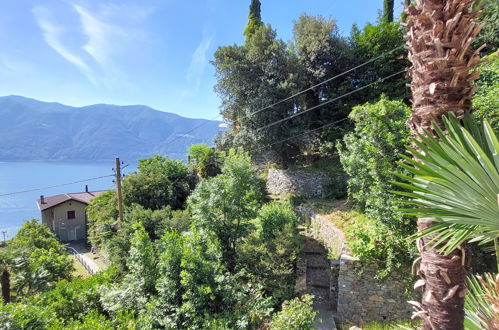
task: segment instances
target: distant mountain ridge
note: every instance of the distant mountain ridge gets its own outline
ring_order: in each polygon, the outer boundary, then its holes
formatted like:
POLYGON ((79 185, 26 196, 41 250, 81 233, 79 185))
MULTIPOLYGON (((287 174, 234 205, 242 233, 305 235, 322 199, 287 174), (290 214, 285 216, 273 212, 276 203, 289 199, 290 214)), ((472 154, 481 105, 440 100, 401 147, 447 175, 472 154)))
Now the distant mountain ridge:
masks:
POLYGON ((220 121, 187 118, 171 113, 159 111, 143 105, 122 106, 103 104, 99 104, 82 107, 73 107, 57 103, 44 102, 20 96, 0 96, 0 161, 36 161, 40 160, 61 161, 97 161, 110 160, 117 156, 127 160, 133 160, 149 157, 156 153, 174 158, 182 158, 186 153, 186 147, 194 143, 206 143, 210 145, 220 130, 220 121), (199 129, 193 129, 202 124, 199 129), (172 143, 168 142, 177 139, 172 143))

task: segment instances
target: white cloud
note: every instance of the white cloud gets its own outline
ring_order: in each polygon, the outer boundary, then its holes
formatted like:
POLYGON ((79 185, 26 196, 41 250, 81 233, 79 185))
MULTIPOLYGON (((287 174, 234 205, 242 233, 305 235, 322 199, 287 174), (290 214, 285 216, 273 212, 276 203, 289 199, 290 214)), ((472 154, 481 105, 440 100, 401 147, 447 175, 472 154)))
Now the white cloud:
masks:
POLYGON ((33 7, 33 13, 37 23, 41 29, 44 39, 47 44, 64 58, 78 68, 92 83, 96 84, 92 69, 83 59, 72 52, 62 43, 62 38, 66 31, 65 28, 53 22, 50 17, 51 13, 47 8, 40 6, 33 7))
POLYGON ((208 35, 205 29, 203 32, 203 37, 200 43, 192 55, 190 64, 187 73, 187 81, 195 84, 195 89, 198 90, 200 86, 201 82, 202 76, 208 63, 207 57, 207 53, 213 39, 213 35, 208 35))
POLYGON ((76 13, 79 20, 76 26, 63 25, 57 22, 55 15, 48 7, 37 6, 33 8, 34 17, 42 32, 43 37, 47 44, 69 62, 76 66, 94 85, 106 86, 110 88, 117 85, 122 85, 127 80, 126 73, 119 68, 119 57, 125 50, 127 55, 135 50, 132 46, 145 35, 138 25, 153 11, 151 7, 140 6, 118 3, 101 3, 91 8, 83 2, 76 0, 61 0, 66 4, 69 11, 57 13, 65 16, 76 13), (84 42, 75 45, 73 40, 81 40, 82 37, 84 42))
POLYGON ((119 40, 124 39, 126 35, 125 31, 117 26, 105 22, 96 15, 79 5, 72 5, 80 17, 83 32, 88 39, 87 43, 82 48, 98 63, 103 67, 110 64, 110 57, 114 50, 113 48, 119 40))

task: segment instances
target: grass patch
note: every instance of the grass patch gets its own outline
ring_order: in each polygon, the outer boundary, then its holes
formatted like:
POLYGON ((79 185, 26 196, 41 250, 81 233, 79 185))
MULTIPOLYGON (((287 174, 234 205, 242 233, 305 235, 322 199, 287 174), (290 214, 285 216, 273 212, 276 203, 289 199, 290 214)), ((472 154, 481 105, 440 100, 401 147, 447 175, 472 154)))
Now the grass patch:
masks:
POLYGON ((334 200, 314 199, 310 199, 305 202, 305 205, 320 214, 325 216, 328 220, 345 233, 347 233, 349 229, 358 225, 365 224, 368 220, 365 215, 355 210, 352 204, 351 204, 346 200, 334 200))
POLYGON ((72 277, 88 278, 90 275, 86 269, 83 266, 76 258, 74 255, 70 255, 71 260, 72 258, 74 270, 72 273, 72 277))
MULTIPOLYGON (((370 322, 361 326, 362 330, 383 330, 402 329, 401 326, 406 327, 413 328, 415 329, 421 325, 421 321, 407 320, 397 320, 393 321, 387 321, 383 322, 375 321, 370 322)), ((345 329, 349 329, 352 325, 347 325, 341 328, 345 329)))

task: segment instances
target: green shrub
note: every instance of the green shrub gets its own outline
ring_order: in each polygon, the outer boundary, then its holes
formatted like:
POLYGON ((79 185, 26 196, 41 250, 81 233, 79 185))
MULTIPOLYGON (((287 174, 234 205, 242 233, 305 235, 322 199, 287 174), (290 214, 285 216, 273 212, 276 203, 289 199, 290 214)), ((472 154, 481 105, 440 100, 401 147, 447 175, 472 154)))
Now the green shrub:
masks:
POLYGON ((189 165, 193 166, 200 177, 205 178, 212 177, 220 174, 221 170, 222 161, 223 159, 221 154, 216 152, 213 147, 209 147, 204 143, 202 144, 196 144, 189 146, 188 151, 189 165))
POLYGON ((50 311, 55 317, 65 322, 71 320, 83 320, 88 313, 93 310, 103 311, 102 307, 100 303, 100 295, 97 287, 107 282, 106 276, 99 274, 85 279, 75 278, 70 281, 64 280, 56 284, 55 288, 36 297, 28 303, 50 311))
POLYGON ((7 248, 8 252, 12 259, 13 281, 13 288, 19 298, 46 291, 52 287, 60 280, 65 279, 69 279, 73 270, 73 262, 69 257, 64 246, 57 239, 54 233, 46 226, 37 222, 37 220, 33 219, 23 224, 16 235, 9 243, 7 248))
POLYGON ((44 329, 51 325, 57 324, 58 323, 53 317, 49 310, 34 305, 18 303, 8 303, 10 304, 0 305, 0 329, 17 329, 21 330, 26 329, 44 329))
POLYGON ((373 262, 379 266, 378 278, 384 278, 391 272, 397 269, 402 269, 407 270, 417 252, 414 245, 403 236, 395 234, 384 225, 376 220, 360 214, 355 217, 355 221, 347 227, 347 246, 358 259, 365 262, 365 266, 373 262))
POLYGON ((355 123, 354 131, 345 135, 343 142, 338 144, 340 159, 345 171, 349 175, 348 184, 349 196, 353 199, 357 206, 369 216, 379 221, 392 230, 406 234, 413 231, 409 219, 394 210, 400 206, 394 199, 390 191, 397 187, 389 182, 396 179, 394 172, 400 173, 402 170, 396 165, 396 161, 400 160, 400 154, 405 152, 405 146, 409 143, 410 132, 405 124, 410 114, 410 109, 400 101, 391 101, 383 96, 379 102, 372 104, 367 103, 353 108, 350 117, 355 123))
POLYGON ((121 222, 116 218, 117 214, 112 210, 115 206, 114 199, 111 194, 107 193, 94 199, 87 209, 91 217, 89 221, 89 239, 93 246, 98 248, 104 251, 112 263, 123 268, 125 267, 125 260, 130 248, 130 240, 133 230, 134 224, 141 222, 145 229, 151 240, 155 241, 161 238, 166 230, 175 230, 181 232, 188 230, 190 226, 190 215, 188 211, 184 210, 178 210, 172 211, 170 206, 155 210, 146 209, 137 203, 124 209, 124 222, 121 222))
MULTIPOLYGON (((480 74, 480 79, 476 81, 477 90, 472 101, 473 107, 476 111, 473 112, 474 116, 480 120, 487 119, 493 128, 497 133, 499 130, 499 56, 499 51, 497 51, 485 57, 484 56, 482 64, 477 69, 480 74)), ((495 6, 498 7, 497 3, 495 6)))
POLYGON ((313 323, 317 314, 313 309, 312 305, 313 301, 313 296, 309 295, 305 295, 300 298, 296 298, 292 300, 283 303, 282 310, 273 317, 272 324, 270 328, 272 330, 279 330, 283 329, 292 330, 313 330, 313 323))
POLYGON ((269 203, 264 205, 258 213, 258 217, 259 223, 261 227, 261 235, 263 240, 266 241, 274 239, 278 233, 278 232, 282 231, 287 224, 291 224, 292 226, 296 227, 300 220, 294 211, 289 203, 280 203, 273 201, 269 203))
POLYGON ((295 268, 297 258, 303 243, 297 227, 299 219, 288 203, 272 202, 263 206, 259 212, 256 223, 258 230, 250 234, 241 244, 238 250, 238 264, 247 280, 253 283, 258 283, 269 297, 273 298, 275 304, 280 305, 283 301, 292 297, 296 278, 295 268))
POLYGON ((140 204, 146 209, 157 210, 169 205, 173 209, 182 209, 189 194, 194 184, 194 179, 192 173, 188 170, 187 166, 180 161, 176 161, 163 156, 155 155, 154 157, 139 160, 138 171, 126 177, 123 182, 123 199, 125 205, 140 204))
POLYGON ((193 216, 192 222, 193 226, 215 236, 221 244, 224 262, 230 271, 234 270, 236 258, 236 248, 242 238, 248 235, 252 226, 251 221, 257 214, 262 202, 264 194, 263 183, 252 166, 250 156, 242 151, 230 150, 225 159, 221 174, 215 177, 204 180, 198 185, 188 200, 188 206, 193 216))

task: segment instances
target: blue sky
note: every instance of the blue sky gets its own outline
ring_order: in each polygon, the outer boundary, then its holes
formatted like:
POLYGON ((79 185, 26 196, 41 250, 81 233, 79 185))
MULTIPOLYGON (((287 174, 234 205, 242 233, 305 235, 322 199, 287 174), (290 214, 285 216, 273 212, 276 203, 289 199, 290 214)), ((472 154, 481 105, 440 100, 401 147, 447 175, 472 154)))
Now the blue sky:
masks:
MULTIPOLYGON (((6 0, 0 2, 0 96, 13 94, 78 106, 100 103, 121 104, 144 104, 159 110, 177 113, 185 117, 211 118, 217 115, 220 101, 212 89, 215 83, 214 70, 209 62, 218 46, 243 43, 242 32, 247 21, 249 0, 193 0, 189 1, 151 0, 116 0, 112 1, 94 0, 6 0)), ((341 32, 347 35, 353 22, 362 26, 367 22, 375 22, 383 0, 262 0, 262 19, 278 31, 279 38, 290 40, 293 22, 301 13, 318 14, 335 18, 341 32)), ((396 11, 400 12, 401 5, 396 3, 396 11)))

